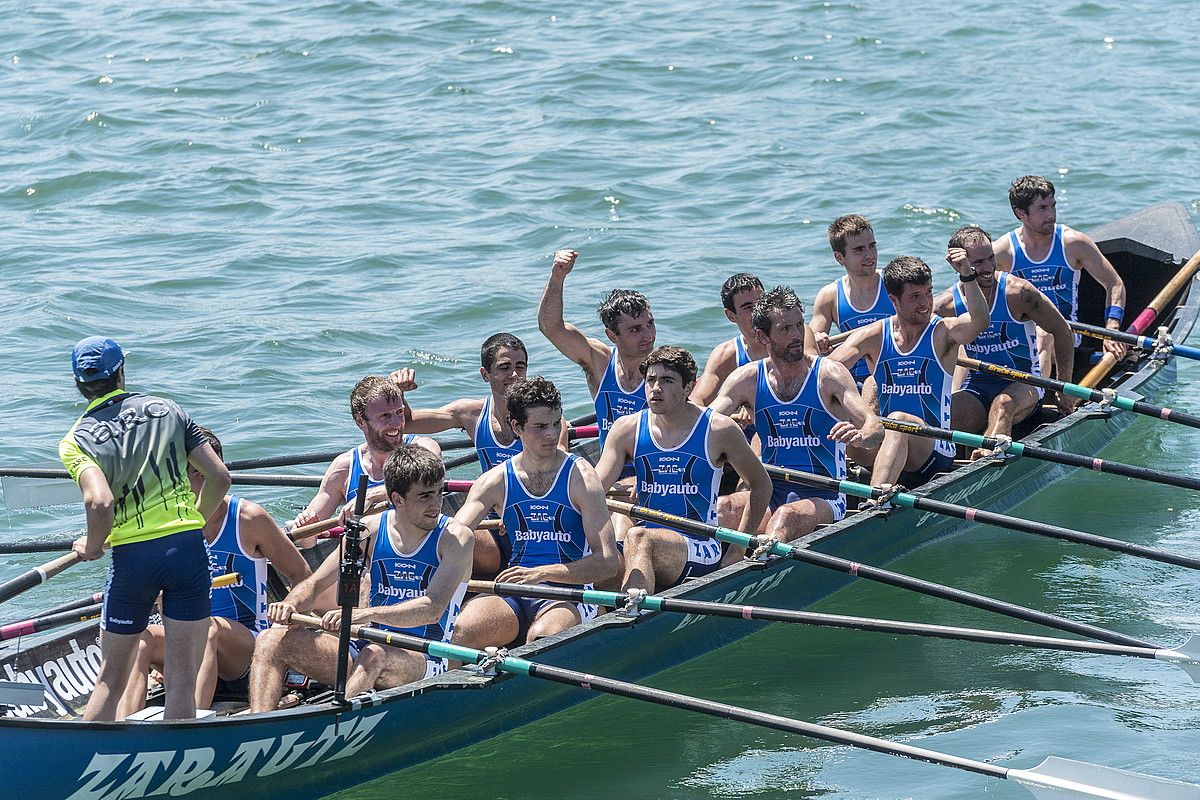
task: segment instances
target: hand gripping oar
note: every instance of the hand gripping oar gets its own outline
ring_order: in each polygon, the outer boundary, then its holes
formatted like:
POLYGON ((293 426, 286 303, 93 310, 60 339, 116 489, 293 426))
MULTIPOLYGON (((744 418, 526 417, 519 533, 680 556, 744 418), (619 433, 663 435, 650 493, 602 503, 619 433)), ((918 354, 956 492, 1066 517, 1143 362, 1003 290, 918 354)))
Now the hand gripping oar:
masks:
MULTIPOLYGON (((103 609, 102 595, 98 593, 91 597, 44 612, 33 618, 0 626, 0 640, 7 640, 21 636, 28 635, 98 617, 103 609)), ((220 588, 237 584, 241 582, 241 574, 235 572, 219 576, 212 581, 212 588, 220 588)))
POLYGON ((796 483, 828 489, 868 499, 886 499, 897 506, 949 516, 968 521, 1090 546, 1191 569, 1200 570, 1200 558, 1183 555, 1164 550, 1086 532, 961 505, 949 503, 911 494, 803 472, 765 465, 766 470, 772 477, 796 483))
POLYGON ((82 560, 74 551, 56 558, 42 565, 29 570, 0 585, 0 602, 5 602, 33 587, 41 584, 82 560))
MULTIPOLYGON (((1160 291, 1150 303, 1127 328, 1127 332, 1135 335, 1145 333, 1153 323, 1159 314, 1191 281, 1200 267, 1200 252, 1198 250, 1160 291)), ((1083 387, 1094 387, 1102 381, 1117 363, 1115 357, 1106 352, 1101 359, 1086 375, 1081 381, 1083 387)))
MULTIPOLYGON (((958 769, 1021 783, 1037 795, 1040 789, 1067 790, 1073 794, 1056 793, 1054 797, 1087 797, 1132 800, 1200 800, 1200 786, 1088 763, 1050 757, 1032 769, 1018 770, 832 727, 758 711, 513 657, 491 647, 488 652, 355 624, 354 635, 365 640, 441 658, 475 664, 521 676, 542 679, 579 688, 695 712, 872 751, 958 769)), ((320 619, 312 615, 293 614, 293 621, 320 627, 320 619)))
POLYGON ((963 431, 936 428, 900 420, 881 418, 881 422, 885 428, 912 435, 949 441, 967 447, 998 451, 1015 456, 1022 456, 1054 463, 1189 489, 1200 490, 1200 478, 1175 474, 1149 468, 1056 450, 1005 438, 983 436, 963 431))
POLYGON ((1070 396, 1107 405, 1135 413, 1161 419, 1195 428, 1200 428, 1200 416, 1189 414, 1164 407, 1157 406, 1120 395, 1111 389, 1097 390, 1076 384, 1064 382, 965 357, 959 357, 958 364, 974 371, 987 373, 1053 391, 1058 391, 1070 396))
POLYGON ((1157 339, 1077 322, 1068 322, 1071 329, 1088 337, 1119 342, 1135 346, 1150 352, 1157 352, 1161 351, 1169 355, 1173 355, 1195 360, 1200 360, 1200 348, 1192 347, 1174 343, 1166 332, 1166 328, 1160 328, 1163 339, 1157 339))
POLYGON ((1195 681, 1200 682, 1200 637, 1192 637, 1176 648, 1147 648, 952 626, 744 605, 663 597, 636 590, 613 592, 559 586, 514 584, 472 580, 468 584, 468 592, 552 600, 606 606, 630 611, 635 609, 734 619, 784 623, 1005 645, 1083 653, 1152 659, 1174 664, 1182 669, 1195 681))
POLYGON ((658 522, 666 526, 731 543, 753 551, 763 547, 770 554, 800 561, 827 569, 886 584, 1046 626, 1117 644, 1159 649, 1150 642, 1070 619, 869 565, 856 562, 765 537, 705 524, 676 515, 609 499, 608 508, 628 516, 658 522))

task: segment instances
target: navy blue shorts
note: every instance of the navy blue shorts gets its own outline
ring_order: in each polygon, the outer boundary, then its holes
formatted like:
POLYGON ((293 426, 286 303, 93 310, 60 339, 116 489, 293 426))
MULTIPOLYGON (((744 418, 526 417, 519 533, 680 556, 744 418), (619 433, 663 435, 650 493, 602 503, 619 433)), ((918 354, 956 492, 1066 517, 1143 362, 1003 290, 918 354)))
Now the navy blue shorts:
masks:
POLYGON ((907 489, 918 487, 930 481, 939 473, 949 472, 953 469, 954 463, 953 457, 939 452, 935 449, 922 467, 917 470, 902 472, 898 480, 900 484, 907 489))
POLYGON ((783 505, 805 499, 816 501, 824 501, 831 509, 834 521, 840 521, 846 514, 846 500, 844 495, 835 491, 805 486, 801 484, 772 478, 773 488, 772 496, 769 502, 769 509, 773 512, 783 505))
MULTIPOLYGON (((538 615, 545 607, 565 601, 505 596, 501 598, 508 604, 516 616, 522 638, 538 615)), ((587 621, 595 617, 598 609, 595 605, 576 603, 574 605, 582 621, 587 621)), ((562 584, 546 583, 547 586, 565 586, 562 584)), ((568 588, 581 588, 575 585, 568 588)))
MULTIPOLYGON (((992 404, 997 396, 1013 383, 1006 378, 988 373, 970 372, 958 391, 967 392, 978 399, 985 411, 990 410, 992 404)), ((1045 392, 1040 388, 1036 390, 1040 399, 1045 392)))
POLYGON ((113 546, 101 618, 102 629, 115 634, 136 635, 145 630, 155 600, 161 590, 163 617, 181 621, 196 621, 209 617, 211 612, 211 579, 208 555, 202 531, 197 529, 139 542, 113 546))

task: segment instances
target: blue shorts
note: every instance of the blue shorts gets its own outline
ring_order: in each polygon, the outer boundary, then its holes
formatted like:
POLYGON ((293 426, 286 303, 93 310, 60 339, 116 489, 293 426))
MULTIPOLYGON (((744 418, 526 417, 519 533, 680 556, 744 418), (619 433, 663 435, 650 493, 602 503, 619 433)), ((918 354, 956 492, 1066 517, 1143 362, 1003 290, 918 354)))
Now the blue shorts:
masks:
MULTIPOLYGON (((425 660, 425 672, 422 678, 427 678, 444 673, 449 668, 446 659, 426 654, 422 654, 425 660)), ((352 663, 357 660, 359 653, 373 642, 363 639, 351 639, 349 645, 349 656, 352 663)), ((386 648, 386 645, 378 645, 386 648)))
MULTIPOLYGON (((985 411, 989 410, 996 397, 1014 382, 1002 377, 987 373, 970 372, 958 391, 969 393, 978 399, 985 411)), ((1039 400, 1044 394, 1044 389, 1037 388, 1039 400)))
POLYGON ((954 466, 953 457, 939 452, 935 449, 922 467, 917 470, 902 472, 898 480, 900 484, 908 490, 922 485, 930 481, 939 473, 950 472, 954 466))
MULTIPOLYGON (((503 596, 503 599, 513 611, 517 618, 521 637, 527 632, 539 613, 548 606, 564 602, 565 601, 520 597, 503 596)), ((581 621, 587 621, 594 618, 597 612, 597 606, 588 604, 574 603, 575 609, 579 614, 581 621)), ((547 586, 565 586, 562 584, 546 583, 547 586)), ((575 585, 567 588, 581 588, 575 585)), ((592 588, 588 586, 583 588, 592 588)))
POLYGON ((772 497, 769 502, 769 509, 773 512, 783 505, 801 500, 807 499, 817 502, 823 501, 830 507, 835 522, 844 518, 846 511, 846 500, 845 495, 831 490, 809 487, 787 481, 772 479, 773 487, 772 497))
MULTIPOLYGON (((680 584, 689 579, 704 576, 718 569, 724 553, 724 547, 721 541, 712 537, 697 537, 680 532, 661 524, 647 521, 640 521, 638 526, 649 529, 654 528, 672 531, 681 537, 687 546, 687 559, 679 576, 670 585, 658 587, 662 589, 671 588, 680 584)), ((623 554, 623 541, 620 549, 623 554)))
POLYGON ((156 598, 161 591, 163 617, 181 621, 196 621, 209 617, 211 612, 211 579, 207 549, 202 531, 197 529, 143 541, 113 546, 101 617, 101 629, 115 634, 136 635, 145 631, 156 598))

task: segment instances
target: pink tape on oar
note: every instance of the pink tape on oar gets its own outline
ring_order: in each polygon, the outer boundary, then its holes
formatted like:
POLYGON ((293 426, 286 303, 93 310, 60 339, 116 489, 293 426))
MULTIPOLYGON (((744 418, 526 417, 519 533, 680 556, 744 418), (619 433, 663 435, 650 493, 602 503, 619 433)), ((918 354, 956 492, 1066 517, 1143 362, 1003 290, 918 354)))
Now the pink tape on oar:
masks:
POLYGON ((341 526, 337 526, 317 535, 317 539, 331 539, 340 537, 344 532, 345 528, 341 526))
POLYGON ((752 620, 752 616, 754 607, 750 606, 743 606, 741 609, 741 615, 744 620, 752 620))
POLYGON ((589 425, 587 426, 581 426, 572 429, 570 434, 572 439, 598 438, 598 426, 594 425, 589 425))
POLYGON ((1172 413, 1172 409, 1164 407, 1160 413, 1160 418, 1164 420, 1169 420, 1170 416, 1172 413))
POLYGON ((1153 309, 1148 307, 1141 312, 1135 319, 1133 323, 1125 331, 1133 334, 1142 334, 1151 325, 1157 316, 1157 312, 1153 309))
POLYGON ((967 521, 974 521, 977 513, 977 509, 972 508, 968 508, 964 516, 967 521))
POLYGON ((1103 471, 1104 460, 1100 458, 1094 458, 1092 461, 1092 469, 1096 471, 1103 471))
POLYGON ((446 491, 453 492, 468 492, 473 485, 474 481, 466 480, 448 480, 446 483, 446 491))
POLYGON ((853 576, 857 576, 860 564, 856 562, 852 562, 849 570, 849 574, 853 576))
POLYGON ((36 629, 33 620, 27 620, 6 625, 0 628, 0 640, 6 640, 20 636, 36 633, 36 629))

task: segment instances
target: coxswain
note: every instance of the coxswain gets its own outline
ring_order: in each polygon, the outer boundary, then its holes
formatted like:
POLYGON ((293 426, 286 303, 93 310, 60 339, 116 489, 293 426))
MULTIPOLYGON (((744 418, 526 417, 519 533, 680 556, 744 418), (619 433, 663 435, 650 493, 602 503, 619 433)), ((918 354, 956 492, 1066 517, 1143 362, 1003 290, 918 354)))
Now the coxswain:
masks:
MULTIPOLYGON (((272 566, 293 586, 312 574, 308 564, 292 542, 265 509, 248 499, 226 495, 203 527, 208 550, 211 578, 235 573, 241 576, 237 585, 212 589, 208 643, 196 685, 197 708, 210 708, 217 688, 236 694, 245 694, 256 636, 268 627, 268 564, 272 566)), ((123 698, 118 720, 145 707, 148 670, 152 668, 162 671, 165 659, 164 626, 151 624, 142 634, 137 663, 123 698)), ((188 475, 192 491, 197 497, 202 493, 204 477, 196 468, 189 466, 188 475)), ((200 431, 219 457, 224 458, 221 442, 211 430, 201 426, 200 431)))
MULTIPOLYGON (((892 316, 855 330, 831 356, 846 366, 865 356, 878 390, 878 416, 949 429, 953 378, 960 347, 974 340, 989 324, 988 306, 966 256, 956 257, 951 263, 959 277, 958 288, 966 304, 966 312, 954 317, 934 317, 931 267, 917 257, 902 256, 892 260, 883 271, 884 286, 897 312, 892 316)), ((912 488, 953 467, 954 444, 887 430, 874 463, 871 481, 876 485, 897 484, 912 488)))
MULTIPOLYGON (((1010 207, 1020 226, 993 243, 998 271, 1009 271, 1027 280, 1044 293, 1068 322, 1077 321, 1079 280, 1082 273, 1086 272, 1104 288, 1106 296, 1105 327, 1119 331, 1125 315, 1126 290, 1122 279, 1091 238, 1079 231, 1056 223, 1055 185, 1042 176, 1026 175, 1015 180, 1009 188, 1010 207)), ((1039 332, 1039 357, 1043 374, 1050 374, 1055 347, 1043 332, 1039 332)), ((1106 339, 1102 348, 1120 360, 1126 356, 1127 345, 1106 339)), ((1072 377, 1060 368, 1057 373, 1062 380, 1070 381, 1072 377)), ((1077 347, 1080 341, 1076 336, 1074 343, 1077 347)))
MULTIPOLYGON (((470 574, 473 542, 472 531, 440 512, 445 471, 442 460, 423 447, 409 444, 394 449, 384 464, 385 485, 391 507, 380 515, 367 517, 364 548, 369 569, 361 588, 364 601, 352 613, 352 625, 363 624, 439 641, 449 641, 470 574)), ((293 613, 310 611, 316 599, 329 591, 339 581, 340 553, 334 550, 310 577, 293 588, 284 600, 268 606, 268 619, 277 625, 259 635, 251 668, 250 685, 251 711, 264 712, 277 708, 288 670, 296 670, 326 685, 333 685, 337 672, 338 637, 290 623, 293 613)), ((447 667, 443 659, 355 639, 351 644, 345 696, 393 687, 437 674, 447 667)), ((340 631, 341 608, 326 611, 320 624, 324 631, 340 631)))
MULTIPOLYGON (((619 418, 612 427, 596 470, 602 486, 607 488, 617 481, 624 464, 632 460, 636 471, 635 496, 638 504, 711 525, 718 524, 718 492, 724 465, 729 464, 750 487, 748 502, 744 503, 737 530, 757 531, 766 513, 772 487, 768 475, 737 424, 724 415, 690 401, 696 385, 696 363, 687 349, 662 345, 651 352, 641 365, 648 408, 635 415, 619 418)), ((717 538, 678 532, 653 521, 640 521, 625 533, 623 544, 624 570, 622 589, 641 589, 652 593, 713 572, 722 565, 722 544, 717 538)))
MULTIPOLYGON (((840 480, 846 478, 846 445, 872 450, 883 440, 881 424, 865 403, 845 366, 826 356, 814 356, 805 352, 806 328, 802 304, 791 288, 782 285, 765 294, 754 307, 753 322, 757 338, 769 351, 767 358, 736 370, 726 381, 712 408, 727 415, 745 407, 752 416, 761 445, 763 463, 840 480)), ((846 497, 836 491, 773 479, 766 532, 786 542, 811 533, 819 525, 838 521, 846 514, 846 497)), ((737 509, 754 500, 744 492, 729 496, 731 507, 737 509)))
MULTIPOLYGON (((949 239, 947 260, 952 263, 965 259, 977 276, 976 280, 989 309, 989 326, 973 340, 962 347, 966 355, 974 359, 1037 375, 1041 374, 1037 353, 1037 328, 1043 330, 1051 339, 1059 379, 1071 381, 1074 359, 1074 335, 1063 316, 1040 290, 1014 273, 997 271, 991 237, 979 226, 963 226, 949 239)), ((965 371, 960 387, 952 394, 951 419, 953 429, 994 436, 1011 436, 1013 425, 1029 416, 1042 398, 1042 389, 984 372, 971 372, 965 371)), ((938 295, 934 310, 940 317, 955 317, 967 312, 967 305, 960 289, 956 286, 938 295)), ((1056 404, 1064 414, 1072 411, 1079 400, 1056 393, 1056 404)), ((979 458, 991 451, 975 449, 971 457, 979 458)))
MULTIPOLYGON (((562 398, 553 383, 541 377, 516 382, 509 390, 506 402, 513 429, 522 442, 522 451, 477 478, 455 519, 472 529, 492 510, 502 517, 511 555, 508 566, 497 575, 497 582, 583 586, 614 577, 619 571, 619 558, 602 487, 594 469, 582 457, 566 453, 558 446, 562 423, 562 398)), ((516 640, 527 642, 559 632, 595 615, 596 606, 536 599, 480 595, 471 599, 461 613, 455 641, 471 647, 504 646, 516 640)))
POLYGON ((94 336, 78 341, 71 355, 77 390, 89 401, 86 409, 59 444, 60 459, 82 490, 88 532, 74 543, 73 550, 83 561, 99 559, 107 542, 113 547, 100 624, 101 667, 83 717, 88 720, 114 721, 136 660, 141 637, 160 591, 166 640, 165 669, 174 677, 166 689, 164 716, 168 719, 190 719, 196 715, 196 684, 208 637, 210 609, 210 571, 202 529, 231 485, 229 473, 196 424, 173 400, 125 390, 124 353, 113 339, 94 336), (186 475, 189 464, 205 478, 199 497, 193 494, 186 475))

